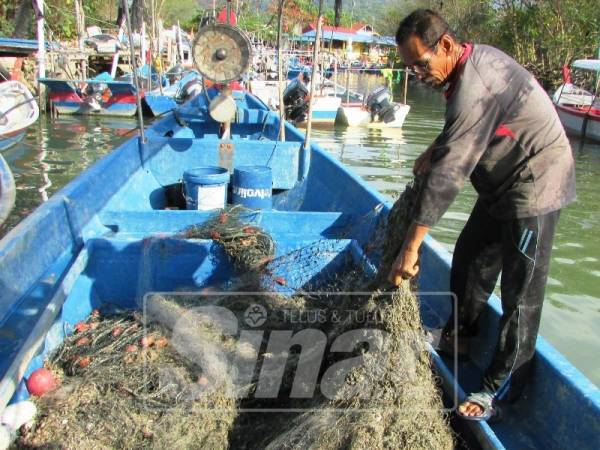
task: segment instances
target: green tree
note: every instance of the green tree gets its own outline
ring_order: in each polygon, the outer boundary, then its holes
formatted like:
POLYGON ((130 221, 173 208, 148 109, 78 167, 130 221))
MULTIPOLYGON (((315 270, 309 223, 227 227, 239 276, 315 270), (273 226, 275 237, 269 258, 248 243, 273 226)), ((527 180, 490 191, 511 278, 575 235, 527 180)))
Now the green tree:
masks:
POLYGON ((462 40, 493 45, 509 54, 533 73, 547 89, 555 88, 561 81, 561 67, 576 58, 595 57, 600 39, 600 11, 597 0, 449 0, 442 1, 424 0, 412 0, 403 3, 399 6, 387 5, 385 11, 386 27, 383 21, 377 24, 385 34, 395 34, 397 25, 406 14, 419 7, 434 9, 441 13, 462 40))

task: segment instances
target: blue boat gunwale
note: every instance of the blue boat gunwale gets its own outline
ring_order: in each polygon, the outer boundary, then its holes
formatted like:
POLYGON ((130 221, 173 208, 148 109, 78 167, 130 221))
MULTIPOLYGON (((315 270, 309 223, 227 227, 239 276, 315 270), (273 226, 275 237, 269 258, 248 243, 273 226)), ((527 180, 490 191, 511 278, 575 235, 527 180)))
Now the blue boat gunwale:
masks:
MULTIPOLYGON (((144 165, 144 159, 139 142, 139 138, 135 137, 123 143, 112 152, 88 168, 79 176, 61 189, 12 230, 0 242, 0 260, 8 252, 20 244, 23 234, 35 233, 35 228, 46 216, 54 214, 58 208, 64 214, 69 225, 67 241, 71 241, 71 246, 65 248, 63 255, 71 253, 72 259, 56 282, 55 289, 60 289, 64 278, 68 273, 79 254, 84 250, 85 240, 100 229, 107 229, 98 216, 98 212, 110 199, 109 191, 103 191, 107 196, 91 210, 78 213, 70 208, 69 201, 86 191, 90 182, 101 177, 104 169, 111 167, 121 158, 128 160, 132 159, 131 153, 137 153, 135 160, 139 165, 125 167, 131 173, 144 165)), ((562 355, 540 336, 536 345, 536 365, 541 365, 575 394, 575 400, 588 402, 589 412, 600 422, 600 390, 592 383, 562 355)), ((384 209, 389 210, 391 203, 389 199, 368 185, 358 176, 313 142, 311 146, 311 151, 332 165, 353 183, 357 184, 374 205, 383 205, 384 209)), ((449 272, 451 261, 450 255, 432 236, 427 236, 424 243, 424 256, 435 261, 438 266, 447 269, 443 276, 449 272)), ((483 441, 482 445, 491 448, 504 448, 503 442, 495 435, 494 428, 484 423, 471 424, 483 441)), ((443 360, 434 351, 433 358, 435 369, 447 385, 452 385, 455 379, 443 360)), ((286 136, 294 138, 301 142, 305 138, 299 131, 286 122, 286 136)), ((172 113, 152 125, 152 129, 158 128, 171 121, 171 128, 177 128, 172 113)), ((497 315, 501 313, 501 304, 498 296, 492 295, 488 304, 497 315)), ((582 438, 589 443, 594 439, 594 426, 582 438)), ((112 195, 121 187, 115 184, 112 195)), ((180 212, 169 212, 176 215, 180 212)))

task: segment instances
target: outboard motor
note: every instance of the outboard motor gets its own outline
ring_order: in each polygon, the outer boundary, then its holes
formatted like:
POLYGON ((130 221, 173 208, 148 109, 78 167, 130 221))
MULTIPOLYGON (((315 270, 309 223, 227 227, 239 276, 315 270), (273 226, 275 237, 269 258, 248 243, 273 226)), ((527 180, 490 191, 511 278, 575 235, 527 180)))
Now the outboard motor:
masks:
POLYGON ((170 69, 169 70, 166 74, 166 76, 169 82, 169 84, 173 85, 174 84, 182 78, 184 74, 184 70, 182 66, 178 64, 170 69))
POLYGON ((201 93, 203 89, 203 85, 202 80, 199 74, 194 71, 190 71, 183 75, 179 80, 174 83, 177 84, 177 91, 174 99, 178 102, 183 102, 195 97, 201 93))
POLYGON ((366 100, 366 105, 371 114, 372 120, 374 120, 376 116, 385 123, 389 123, 395 120, 396 116, 396 111, 400 110, 400 106, 391 101, 392 97, 388 88, 384 86, 380 86, 370 93, 366 100))
POLYGON ((189 99, 195 97, 201 93, 203 89, 202 81, 199 77, 195 76, 196 77, 191 77, 188 81, 182 80, 184 83, 180 90, 180 92, 177 96, 177 100, 184 101, 189 99))
POLYGON ((300 122, 305 120, 309 109, 309 102, 307 97, 309 93, 307 88, 302 81, 296 79, 290 82, 284 91, 283 96, 283 100, 285 108, 285 118, 294 122, 300 122))
POLYGON ((99 84, 88 84, 86 88, 82 92, 82 96, 84 101, 92 111, 96 112, 100 112, 102 108, 101 105, 103 98, 104 91, 108 88, 106 84, 103 83, 99 84))

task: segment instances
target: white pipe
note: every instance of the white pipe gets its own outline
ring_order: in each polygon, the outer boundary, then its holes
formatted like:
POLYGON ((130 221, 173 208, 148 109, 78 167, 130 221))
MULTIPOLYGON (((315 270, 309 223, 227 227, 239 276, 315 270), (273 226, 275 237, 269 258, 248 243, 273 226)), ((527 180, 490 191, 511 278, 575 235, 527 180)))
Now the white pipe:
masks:
POLYGON ((304 149, 307 150, 310 148, 310 143, 312 124, 312 116, 314 100, 316 79, 318 64, 320 42, 320 38, 322 27, 322 20, 323 0, 319 0, 319 4, 316 33, 315 37, 313 53, 313 62, 309 101, 308 118, 306 129, 306 132, 304 144, 304 149))
POLYGON ((277 51, 278 57, 278 86, 279 108, 280 123, 279 136, 280 141, 286 141, 285 130, 285 107, 283 99, 284 95, 283 65, 282 33, 283 15, 283 9, 285 0, 279 0, 278 11, 278 20, 277 43, 278 47, 277 51))
POLYGON ((43 15, 44 11, 44 4, 43 0, 35 0, 41 16, 37 20, 37 28, 38 50, 37 56, 38 64, 38 82, 39 104, 39 108, 41 111, 45 111, 44 104, 44 91, 43 86, 39 82, 39 78, 45 78, 46 74, 46 51, 45 46, 44 23, 44 19, 43 15))
MULTIPOLYGON (((111 67, 111 71, 110 74, 113 79, 116 77, 116 73, 119 59, 120 55, 120 52, 121 51, 117 50, 114 55, 111 67)), ((122 23, 119 28, 117 40, 121 45, 121 41, 124 34, 124 30, 123 25, 122 23)))
POLYGON ((179 52, 180 62, 183 66, 184 61, 183 56, 184 58, 183 49, 182 40, 180 24, 178 20, 177 25, 177 43, 179 52))
POLYGON ((141 64, 143 68, 146 63, 146 39, 145 26, 145 22, 142 22, 140 40, 141 64))

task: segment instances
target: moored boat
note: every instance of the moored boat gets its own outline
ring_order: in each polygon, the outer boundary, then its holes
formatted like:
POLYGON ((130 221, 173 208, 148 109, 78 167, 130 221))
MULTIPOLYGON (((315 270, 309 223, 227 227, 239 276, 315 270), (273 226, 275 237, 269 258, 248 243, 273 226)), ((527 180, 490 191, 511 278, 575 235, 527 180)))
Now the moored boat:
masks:
MULTIPOLYGON (((52 107, 58 114, 73 115, 95 115, 131 117, 137 112, 136 87, 131 79, 123 80, 113 80, 108 74, 104 73, 92 79, 86 80, 68 80, 44 78, 39 80, 49 88, 48 98, 52 107)), ((146 114, 156 117, 176 108, 178 102, 184 101, 197 94, 201 87, 200 75, 194 70, 185 70, 180 77, 162 87, 158 87, 158 76, 149 69, 145 68, 145 72, 152 81, 147 83, 151 89, 142 90, 142 105, 146 114)), ((140 84, 145 87, 145 81, 141 79, 140 84)))
POLYGON ((372 128, 401 128, 410 109, 410 105, 392 102, 391 92, 384 86, 375 89, 369 94, 364 102, 342 104, 338 110, 335 120, 336 125, 355 127, 356 126, 362 126, 372 128))
POLYGON ((11 146, 23 138, 26 128, 37 121, 39 114, 38 106, 35 99, 27 87, 20 82, 14 80, 0 83, 0 150, 3 150, 11 146))
MULTIPOLYGON (((297 78, 285 81, 284 100, 286 118, 292 122, 300 125, 306 122, 309 103, 308 99, 309 93, 309 88, 304 82, 297 78)), ((336 118, 337 112, 342 102, 342 98, 334 95, 320 95, 320 88, 318 88, 312 103, 312 121, 316 124, 333 124, 336 118)), ((279 100, 278 81, 251 80, 250 85, 250 89, 251 93, 260 99, 265 105, 274 110, 278 109, 279 100)))
POLYGON ((59 114, 71 115, 76 114, 89 115, 87 114, 131 117, 137 112, 136 91, 133 83, 125 81, 114 81, 110 79, 70 80, 43 78, 39 79, 49 90, 48 97, 51 107, 59 114))
POLYGON ((600 75, 600 60, 596 59, 577 60, 572 63, 569 70, 565 70, 565 82, 554 92, 553 101, 563 126, 568 133, 600 142, 600 100, 598 96, 600 92, 600 86, 598 82, 600 75))

